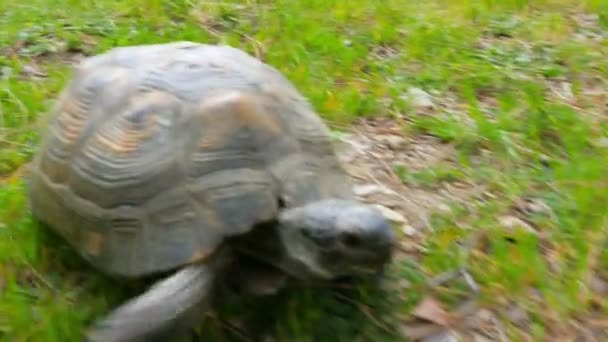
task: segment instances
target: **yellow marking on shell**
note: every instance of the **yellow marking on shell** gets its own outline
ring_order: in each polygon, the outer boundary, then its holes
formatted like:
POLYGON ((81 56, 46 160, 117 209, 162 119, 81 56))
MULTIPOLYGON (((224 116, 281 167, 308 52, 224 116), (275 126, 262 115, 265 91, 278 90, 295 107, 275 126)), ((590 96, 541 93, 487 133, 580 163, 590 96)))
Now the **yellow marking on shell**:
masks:
POLYGON ((199 147, 202 149, 209 149, 219 145, 225 135, 224 130, 220 130, 222 126, 218 125, 217 124, 215 128, 214 126, 214 131, 207 134, 200 140, 199 147))
POLYGON ((72 113, 76 112, 78 110, 78 106, 76 102, 73 97, 69 96, 62 102, 62 103, 60 107, 63 112, 72 113))
MULTIPOLYGON (((87 96, 85 95, 76 95, 71 93, 66 89, 62 95, 57 109, 59 112, 57 119, 62 125, 61 135, 62 135, 66 144, 73 144, 80 135, 85 125, 88 115, 89 115, 88 108, 84 108, 78 102, 82 99, 78 96, 87 96)), ((123 83, 128 80, 128 74, 127 70, 114 68, 110 70, 105 71, 105 77, 110 77, 109 82, 116 83, 120 82, 123 83)), ((94 94, 90 94, 90 96, 94 96, 94 94)))
POLYGON ((59 108, 60 112, 57 119, 62 124, 62 134, 65 138, 65 142, 69 144, 73 143, 80 134, 85 124, 86 113, 79 113, 80 109, 74 98, 69 97, 64 100, 59 108))
POLYGON ((196 250, 190 258, 189 263, 194 263, 202 261, 208 258, 212 253, 213 252, 207 249, 201 248, 196 250))
POLYGON ((255 127, 272 134, 279 134, 281 131, 281 127, 279 123, 266 113, 260 112, 261 109, 252 96, 247 95, 239 98, 239 100, 234 104, 236 117, 237 121, 243 125, 255 127))
POLYGON ((202 206, 198 208, 200 209, 199 210, 202 214, 204 218, 206 227, 212 228, 216 229, 217 228, 221 230, 223 228, 223 224, 215 211, 206 206, 202 206))
MULTIPOLYGON (((106 134, 98 134, 96 138, 96 142, 111 151, 118 154, 129 153, 136 151, 142 142, 158 133, 160 126, 161 116, 164 113, 147 113, 144 118, 144 121, 140 123, 134 123, 123 117, 120 118, 121 122, 119 124, 120 129, 119 133, 111 131, 113 127, 108 130, 106 134)), ((165 105, 177 100, 172 94, 160 92, 148 92, 133 99, 129 108, 133 109, 140 108, 154 108, 154 105, 165 105)))
POLYGON ((266 132, 271 135, 279 135, 281 132, 281 124, 271 116, 266 113, 262 112, 262 108, 254 96, 237 92, 230 92, 230 93, 215 97, 202 103, 199 113, 206 126, 212 129, 202 138, 199 144, 201 148, 206 149, 218 146, 221 141, 232 138, 232 133, 244 127, 250 127, 256 130, 266 132), (227 112, 222 116, 218 116, 216 112, 227 112))
POLYGON ((154 135, 158 130, 158 115, 155 114, 146 116, 145 121, 141 125, 144 127, 136 127, 136 125, 125 120, 123 120, 120 134, 112 135, 101 134, 97 136, 97 143, 116 153, 128 153, 136 151, 141 143, 141 142, 154 135))
POLYGON ((97 232, 87 233, 86 238, 85 245, 85 249, 89 254, 94 256, 98 256, 102 250, 103 245, 105 240, 102 234, 97 232))

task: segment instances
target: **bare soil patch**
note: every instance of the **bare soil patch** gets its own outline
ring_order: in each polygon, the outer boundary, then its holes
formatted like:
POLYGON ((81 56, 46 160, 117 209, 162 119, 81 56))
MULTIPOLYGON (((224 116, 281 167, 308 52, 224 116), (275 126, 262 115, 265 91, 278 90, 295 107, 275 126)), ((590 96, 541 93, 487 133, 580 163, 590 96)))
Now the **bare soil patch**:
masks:
POLYGON ((416 172, 432 167, 440 163, 453 163, 455 152, 453 145, 443 143, 436 137, 425 135, 407 136, 396 121, 387 118, 359 119, 340 139, 338 153, 353 181, 358 198, 364 202, 383 206, 397 213, 404 220, 394 219, 398 222, 402 223, 405 235, 419 241, 430 227, 429 218, 433 211, 449 211, 448 203, 465 201, 474 194, 473 185, 465 182, 442 182, 430 189, 405 184, 394 171, 397 166, 416 172))
MULTIPOLYGON (((433 229, 429 217, 435 212, 449 212, 449 203, 465 203, 482 194, 484 189, 480 185, 463 181, 441 182, 430 188, 405 184, 394 171, 396 166, 404 167, 413 172, 419 171, 436 166, 440 163, 456 163, 454 146, 442 142, 437 138, 427 135, 407 135, 396 120, 388 118, 359 119, 340 136, 337 146, 339 156, 347 171, 351 175, 358 198, 364 202, 381 206, 388 209, 393 221, 401 225, 404 233, 401 243, 401 256, 419 258, 423 253, 423 245, 428 232, 433 229)), ((448 341, 508 341, 505 323, 519 324, 517 335, 525 339, 531 340, 531 322, 525 312, 515 302, 512 306, 488 308, 477 307, 453 326, 444 330, 439 326, 427 328, 429 335, 416 340, 430 341, 441 336, 448 341)), ((586 316, 564 322, 547 322, 550 327, 547 332, 547 338, 552 339, 575 341, 599 341, 605 339, 607 323, 603 317, 586 316)))

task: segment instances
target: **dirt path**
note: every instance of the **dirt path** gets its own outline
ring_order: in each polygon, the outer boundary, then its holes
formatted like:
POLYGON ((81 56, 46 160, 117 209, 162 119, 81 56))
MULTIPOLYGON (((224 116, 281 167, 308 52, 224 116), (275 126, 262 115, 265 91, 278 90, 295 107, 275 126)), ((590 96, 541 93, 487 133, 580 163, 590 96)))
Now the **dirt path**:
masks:
MULTIPOLYGON (((354 182, 355 190, 360 200, 381 206, 387 216, 402 227, 402 238, 400 242, 400 256, 421 259, 424 241, 431 229, 430 218, 433 212, 450 212, 449 203, 463 203, 470 205, 469 201, 483 193, 483 187, 463 181, 441 182, 430 187, 421 187, 404 184, 395 171, 399 166, 413 173, 441 165, 456 163, 456 151, 452 145, 443 143, 437 138, 425 135, 407 136, 396 121, 387 118, 359 119, 344 133, 339 137, 337 147, 339 155, 354 182)), ((474 310, 464 319, 443 334, 431 334, 420 341, 508 341, 506 330, 517 329, 519 336, 527 336, 531 342, 531 321, 525 312, 519 306, 515 305, 510 307, 478 308, 474 310)), ((547 340, 566 341, 605 341, 608 324, 604 318, 588 316, 560 323, 547 321, 547 340)))
POLYGON ((431 188, 426 188, 406 185, 395 172, 396 168, 403 168, 410 172, 418 172, 443 163, 453 163, 455 152, 453 145, 443 143, 433 136, 421 136, 411 137, 405 136, 398 123, 389 119, 377 118, 356 121, 349 132, 340 137, 338 152, 348 172, 354 181, 355 191, 360 200, 382 206, 388 216, 402 225, 403 232, 408 238, 403 241, 404 250, 414 250, 430 227, 429 218, 433 211, 449 211, 448 202, 463 202, 475 194, 474 185, 462 182, 441 183, 431 188))

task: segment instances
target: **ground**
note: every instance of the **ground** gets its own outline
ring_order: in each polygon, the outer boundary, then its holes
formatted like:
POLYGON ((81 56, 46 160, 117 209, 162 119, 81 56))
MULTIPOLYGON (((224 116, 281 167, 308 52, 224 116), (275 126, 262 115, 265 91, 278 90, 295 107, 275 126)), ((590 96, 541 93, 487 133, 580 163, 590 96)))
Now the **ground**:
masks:
POLYGON ((201 336, 218 340, 258 338, 262 340, 333 341, 399 341, 416 338, 431 341, 442 331, 465 340, 603 340, 602 331, 608 329, 608 254, 605 248, 608 235, 608 128, 608 3, 604 0, 544 0, 318 1, 120 1, 32 0, 25 4, 10 0, 0 2, 0 329, 0 339, 8 341, 76 341, 84 326, 142 288, 113 282, 86 265, 62 241, 42 227, 28 213, 25 195, 27 168, 45 126, 45 117, 71 74, 71 66, 83 57, 124 45, 184 40, 235 45, 278 68, 299 88, 335 132, 336 148, 351 175, 360 199, 380 206, 393 221, 401 239, 398 254, 380 288, 362 286, 356 289, 295 288, 273 297, 219 307, 200 330, 201 336), (467 270, 459 281, 435 287, 431 278, 455 269, 467 270))

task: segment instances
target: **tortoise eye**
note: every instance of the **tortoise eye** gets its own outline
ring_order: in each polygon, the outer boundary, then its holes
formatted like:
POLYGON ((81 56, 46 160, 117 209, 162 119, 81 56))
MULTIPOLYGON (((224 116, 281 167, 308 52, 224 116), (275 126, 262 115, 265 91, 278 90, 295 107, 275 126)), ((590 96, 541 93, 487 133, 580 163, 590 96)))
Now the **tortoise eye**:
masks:
POLYGON ((360 237, 352 233, 343 233, 340 238, 343 244, 347 247, 351 248, 355 248, 361 245, 362 242, 360 237))
POLYGON ((277 200, 277 202, 278 208, 282 209, 286 207, 286 203, 284 198, 283 197, 279 197, 277 200))
POLYGON ((278 207, 281 209, 283 209, 291 207, 292 202, 290 198, 285 196, 280 196, 277 200, 278 207))
POLYGON ((319 229, 302 229, 301 232, 304 237, 313 242, 320 247, 329 247, 335 245, 336 236, 327 230, 319 229))

